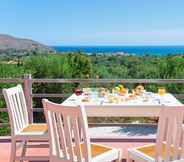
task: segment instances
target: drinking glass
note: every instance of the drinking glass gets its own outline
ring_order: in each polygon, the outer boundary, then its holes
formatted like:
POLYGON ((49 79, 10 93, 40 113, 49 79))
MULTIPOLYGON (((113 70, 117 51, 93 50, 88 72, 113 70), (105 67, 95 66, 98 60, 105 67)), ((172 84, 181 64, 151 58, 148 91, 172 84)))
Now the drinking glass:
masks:
POLYGON ((158 93, 160 96, 164 96, 166 93, 166 89, 164 87, 160 87, 158 90, 158 93))
POLYGON ((83 92, 82 90, 78 88, 77 90, 76 88, 74 93, 76 94, 76 96, 80 96, 83 92))

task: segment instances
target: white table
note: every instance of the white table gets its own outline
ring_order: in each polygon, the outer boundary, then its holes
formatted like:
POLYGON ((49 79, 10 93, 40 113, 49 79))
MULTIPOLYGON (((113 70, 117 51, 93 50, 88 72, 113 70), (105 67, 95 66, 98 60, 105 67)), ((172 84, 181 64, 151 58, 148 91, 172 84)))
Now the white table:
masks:
POLYGON ((69 106, 74 106, 81 105, 81 104, 85 106, 86 112, 89 117, 158 117, 160 112, 161 108, 168 107, 179 107, 184 105, 171 94, 168 93, 162 97, 157 94, 151 93, 152 96, 150 100, 146 102, 141 101, 141 97, 140 99, 123 102, 115 104, 116 103, 106 103, 104 99, 102 98, 98 98, 94 100, 96 101, 90 102, 82 102, 82 99, 86 96, 80 95, 82 96, 77 96, 74 94, 65 100, 62 104, 62 105, 69 106))

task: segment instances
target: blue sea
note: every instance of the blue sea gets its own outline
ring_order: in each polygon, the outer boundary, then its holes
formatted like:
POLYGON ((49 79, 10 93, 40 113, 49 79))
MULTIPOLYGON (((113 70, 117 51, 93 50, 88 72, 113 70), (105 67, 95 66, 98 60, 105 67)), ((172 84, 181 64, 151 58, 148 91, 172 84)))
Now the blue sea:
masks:
POLYGON ((144 56, 145 55, 155 55, 159 56, 174 55, 179 54, 184 55, 184 46, 53 46, 54 49, 58 52, 76 52, 81 51, 86 53, 87 54, 95 54, 93 53, 100 54, 123 54, 144 56))

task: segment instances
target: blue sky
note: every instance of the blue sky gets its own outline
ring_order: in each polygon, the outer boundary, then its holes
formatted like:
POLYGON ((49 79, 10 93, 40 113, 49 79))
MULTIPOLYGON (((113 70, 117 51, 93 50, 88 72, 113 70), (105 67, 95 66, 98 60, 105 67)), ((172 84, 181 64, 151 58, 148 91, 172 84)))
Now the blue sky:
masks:
POLYGON ((0 3, 0 33, 13 35, 15 36, 33 39, 49 45, 184 45, 184 14, 183 10, 184 2, 183 0, 2 0, 0 3))

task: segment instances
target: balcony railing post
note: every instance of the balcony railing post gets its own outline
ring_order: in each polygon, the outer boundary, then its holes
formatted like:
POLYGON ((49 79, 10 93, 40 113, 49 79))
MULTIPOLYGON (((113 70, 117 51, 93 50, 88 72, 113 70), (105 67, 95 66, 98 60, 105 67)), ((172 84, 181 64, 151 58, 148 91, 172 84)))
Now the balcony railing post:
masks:
POLYGON ((33 107, 32 94, 32 78, 31 74, 27 74, 25 75, 24 76, 24 91, 26 99, 27 106, 29 118, 30 123, 31 122, 33 122, 33 110, 32 112, 33 107))

